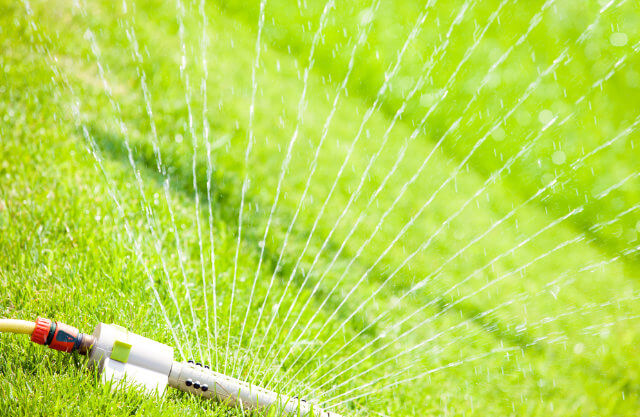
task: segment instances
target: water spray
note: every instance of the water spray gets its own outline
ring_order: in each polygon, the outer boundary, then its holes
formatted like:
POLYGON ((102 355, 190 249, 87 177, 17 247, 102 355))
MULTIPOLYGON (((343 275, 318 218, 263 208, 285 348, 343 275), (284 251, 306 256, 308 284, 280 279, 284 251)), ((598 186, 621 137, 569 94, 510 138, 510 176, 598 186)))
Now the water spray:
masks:
POLYGON ((215 400, 230 406, 238 406, 251 411, 275 411, 275 415, 282 415, 306 417, 342 417, 337 414, 323 410, 318 406, 305 400, 280 394, 216 372, 207 366, 193 361, 181 362, 173 360, 174 348, 130 332, 119 325, 99 323, 91 334, 82 333, 76 328, 60 322, 56 322, 39 317, 35 322, 9 319, 0 319, 0 333, 4 332, 30 335, 31 341, 59 351, 69 353, 76 352, 89 357, 89 365, 97 369, 103 382, 110 383, 115 387, 122 385, 135 386, 147 392, 162 395, 165 391, 167 386, 206 398, 215 400))

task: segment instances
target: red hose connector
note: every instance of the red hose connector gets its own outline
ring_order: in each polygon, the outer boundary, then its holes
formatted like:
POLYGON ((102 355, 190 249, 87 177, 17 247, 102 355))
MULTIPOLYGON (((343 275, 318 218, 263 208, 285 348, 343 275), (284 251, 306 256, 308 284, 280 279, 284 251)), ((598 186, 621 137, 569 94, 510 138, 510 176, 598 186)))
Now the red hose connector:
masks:
POLYGON ((86 354, 90 349, 94 340, 92 336, 80 333, 78 329, 64 323, 58 322, 53 322, 49 319, 38 317, 36 321, 36 325, 31 337, 31 341, 39 344, 46 345, 53 349, 60 351, 69 353, 75 350, 82 354, 86 354))
POLYGON ((42 317, 38 317, 35 323, 35 328, 31 336, 31 341, 40 344, 45 345, 51 328, 52 324, 51 320, 42 317))

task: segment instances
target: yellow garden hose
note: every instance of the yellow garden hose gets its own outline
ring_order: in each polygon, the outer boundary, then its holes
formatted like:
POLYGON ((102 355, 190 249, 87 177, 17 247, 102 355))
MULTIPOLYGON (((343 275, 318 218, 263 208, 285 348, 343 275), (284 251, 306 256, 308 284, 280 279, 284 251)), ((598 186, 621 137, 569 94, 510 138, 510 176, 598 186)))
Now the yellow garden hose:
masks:
POLYGON ((22 320, 12 319, 0 319, 0 333, 6 332, 7 333, 23 334, 30 335, 32 334, 36 326, 35 322, 22 320))

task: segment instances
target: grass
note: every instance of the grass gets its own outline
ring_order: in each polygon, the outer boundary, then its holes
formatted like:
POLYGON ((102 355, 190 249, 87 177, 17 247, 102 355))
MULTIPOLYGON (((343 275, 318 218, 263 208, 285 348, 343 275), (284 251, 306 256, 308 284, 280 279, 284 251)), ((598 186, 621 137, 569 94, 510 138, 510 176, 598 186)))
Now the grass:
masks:
MULTIPOLYGON (((438 49, 463 5, 461 1, 434 4, 421 32, 407 47, 401 66, 367 123, 312 235, 311 230, 366 112, 426 2, 381 2, 366 43, 356 51, 354 68, 318 156, 317 169, 278 266, 283 241, 300 201, 324 124, 348 66, 352 45, 371 17, 369 2, 346 2, 331 10, 308 82, 307 106, 267 239, 263 237, 287 147, 295 129, 305 67, 324 2, 271 0, 267 3, 253 124, 255 143, 246 168, 243 160, 250 128, 251 80, 259 5, 224 1, 208 2, 208 119, 213 150, 212 208, 215 242, 218 339, 208 351, 205 302, 212 308, 206 153, 201 137, 201 23, 197 3, 185 2, 185 41, 199 151, 196 161, 207 290, 203 290, 192 178, 192 148, 183 80, 180 75, 181 46, 174 4, 142 0, 124 14, 121 3, 95 1, 77 8, 64 0, 31 3, 37 28, 30 26, 23 4, 1 1, 0 222, 0 316, 26 318, 44 315, 90 330, 97 322, 120 323, 139 334, 176 345, 151 289, 156 288, 186 354, 223 366, 228 330, 233 364, 247 363, 241 377, 297 376, 271 388, 302 394, 295 383, 308 377, 316 388, 333 375, 316 396, 336 385, 339 393, 379 380, 368 389, 381 391, 337 407, 344 415, 467 415, 635 415, 640 405, 638 306, 638 134, 636 128, 578 164, 572 164, 634 124, 638 117, 640 76, 637 72, 640 10, 632 1, 618 4, 571 2, 549 6, 505 2, 493 21, 499 2, 472 3, 452 30, 448 48, 438 49), (182 273, 161 174, 157 171, 140 74, 145 71, 160 147, 170 178, 170 196, 184 252, 185 279, 182 273), (232 292, 241 189, 245 176, 249 177, 233 309, 228 309, 232 292), (124 142, 128 140, 158 227, 150 230, 124 142), (434 68, 396 122, 391 122, 430 56, 434 68), (96 63, 101 63, 128 132, 124 136, 96 63), (87 149, 83 126, 99 146, 108 182, 87 149), (387 215, 398 194, 431 153, 429 162, 387 215), (142 52, 138 65, 126 33, 133 28, 142 52), (375 201, 370 199, 407 146, 402 159, 375 201), (387 383, 425 373, 424 377, 384 390, 387 383), (283 301, 269 334, 266 327, 278 299, 283 301), (417 213, 413 225, 390 247, 401 228, 417 213), (86 35, 89 28, 95 36, 99 62, 86 35), (163 264, 179 301, 172 303, 163 264), (78 119, 71 112, 74 101, 82 103, 78 119), (427 110, 434 109, 425 126, 418 125, 427 110), (122 206, 124 217, 116 210, 110 190, 122 206), (389 124, 395 125, 377 155, 389 124), (183 337, 177 316, 188 324, 183 337), (407 368, 396 380, 383 378, 407 368), (505 64, 489 69, 505 53, 505 64), (585 41, 578 38, 593 21, 585 41), (530 143, 532 147, 520 157, 521 146, 530 143), (266 298, 262 321, 255 321, 266 298), (326 346, 315 358, 312 353, 326 341, 326 346), (442 87, 452 86, 441 103, 442 87), (531 26, 523 44, 515 43, 531 26), (421 323, 396 343, 391 341, 421 323)), ((123 390, 113 393, 78 359, 43 350, 23 338, 1 335, 0 340, 0 414, 174 414, 242 415, 236 411, 173 392, 162 400, 123 390)))

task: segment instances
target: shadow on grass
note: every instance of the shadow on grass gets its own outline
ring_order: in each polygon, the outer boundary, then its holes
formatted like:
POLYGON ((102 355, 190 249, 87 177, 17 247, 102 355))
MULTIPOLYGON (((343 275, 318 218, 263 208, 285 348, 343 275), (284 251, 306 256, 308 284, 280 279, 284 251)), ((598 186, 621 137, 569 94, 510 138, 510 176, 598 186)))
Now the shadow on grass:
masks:
MULTIPOLYGON (((484 310, 475 305, 468 303, 458 304, 454 298, 449 299, 437 294, 421 294, 421 300, 425 302, 436 300, 434 304, 439 311, 447 310, 447 314, 462 318, 481 327, 484 331, 499 341, 520 347, 529 354, 544 356, 550 354, 546 346, 537 342, 533 335, 525 331, 516 331, 494 317, 481 315, 484 310)), ((216 220, 223 222, 233 229, 237 227, 241 185, 241 178, 215 170, 212 176, 213 215, 216 220)), ((172 189, 186 198, 193 199, 193 191, 191 158, 182 158, 170 155, 172 189)), ((90 132, 102 150, 108 157, 128 166, 128 156, 121 136, 100 129, 92 124, 90 132)), ((132 143, 139 166, 144 176, 161 184, 164 179, 157 171, 154 152, 150 144, 143 142, 132 143)), ((260 253, 261 230, 264 230, 264 219, 254 213, 247 213, 246 224, 251 226, 244 228, 243 239, 252 256, 257 259, 260 253)), ((317 283, 311 276, 306 285, 310 293, 304 293, 297 303, 304 303, 310 296, 316 300, 316 309, 322 300, 327 299, 324 309, 333 310, 344 301, 340 292, 330 293, 321 286, 312 295, 309 290, 317 283)), ((367 312, 361 311, 352 317, 349 324, 357 333, 362 332, 362 336, 374 339, 382 333, 384 323, 371 324, 367 312)), ((618 384, 623 383, 632 392, 640 392, 640 388, 630 381, 623 381, 593 364, 586 368, 590 374, 608 379, 618 384)), ((263 264, 266 272, 273 273, 278 260, 279 248, 273 248, 267 243, 264 249, 263 264)), ((205 159, 198 159, 197 184, 201 193, 201 201, 207 201, 206 188, 207 175, 205 159)), ((288 279, 294 269, 294 263, 284 257, 275 276, 288 279)), ((350 299, 338 312, 337 316, 345 320, 359 304, 350 299)), ((307 232, 293 229, 290 239, 294 242, 304 242, 308 237, 307 232)), ((305 276, 297 270, 293 277, 292 284, 299 287, 303 284, 305 276)), ((278 216, 286 220, 281 223, 288 225, 293 215, 281 208, 278 216)), ((245 205, 262 204, 255 195, 246 195, 245 205)), ((338 251, 335 242, 330 242, 326 257, 332 257, 338 251)), ((382 282, 388 277, 388 273, 380 271, 369 274, 382 282)), ((390 291, 403 292, 409 289, 404 286, 396 286, 390 291)), ((255 302, 260 305, 263 300, 259 299, 255 302)), ((282 229, 273 233, 285 233, 282 229)), ((358 265, 366 270, 367 265, 358 265)), ((275 283, 283 283, 281 278, 275 283)))
MULTIPOLYGON (((227 224, 231 230, 238 230, 238 211, 241 197, 242 179, 234 175, 227 175, 214 169, 211 180, 211 201, 214 220, 227 224)), ((170 166, 171 189, 187 199, 194 199, 191 155, 182 157, 165 152, 163 156, 165 165, 170 166)), ((89 131, 105 156, 117 161, 129 168, 128 154, 123 144, 124 140, 120 135, 105 131, 93 124, 89 126, 89 131)), ((252 210, 245 210, 243 224, 243 242, 255 261, 260 257, 262 234, 267 220, 252 210)), ((130 140, 138 166, 144 177, 152 180, 161 185, 165 178, 157 171, 155 154, 151 145, 147 142, 130 140)), ((296 261, 283 256, 277 271, 275 282, 281 284, 291 278, 291 287, 298 288, 303 285, 310 292, 316 283, 313 275, 304 283, 305 275, 302 271, 309 268, 302 261, 292 276, 296 261)), ((196 175, 200 201, 207 203, 207 160, 201 156, 197 161, 196 175)), ((281 248, 271 246, 267 240, 264 247, 263 268, 266 274, 274 274, 281 248)), ((319 303, 328 297, 326 308, 337 307, 343 300, 339 293, 330 293, 320 288, 312 295, 319 303)), ((308 232, 294 229, 290 236, 289 250, 297 245, 301 248, 308 237, 308 232)), ((248 194, 245 197, 245 207, 263 206, 264 202, 258 200, 256 196, 248 194)), ((356 307, 355 303, 348 303, 338 312, 338 316, 346 319, 356 307)), ((365 329, 366 314, 358 314, 353 317, 352 323, 363 323, 354 327, 358 331, 365 329)), ((282 224, 289 225, 293 216, 280 206, 278 216, 283 219, 282 224)), ((329 242, 326 249, 326 257, 331 259, 339 248, 334 242, 329 242)), ((283 238, 285 232, 272 223, 270 234, 283 238)), ((371 336, 378 334, 377 329, 373 326, 364 332, 371 336)), ((304 302, 308 296, 304 292, 298 302, 304 302)), ((203 208, 202 216, 208 216, 207 208, 203 208)), ((261 304, 263 300, 257 298, 256 302, 261 304)), ((317 270, 323 270, 321 263, 317 270)))

